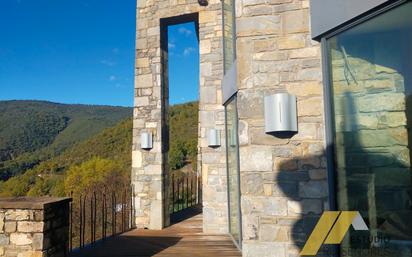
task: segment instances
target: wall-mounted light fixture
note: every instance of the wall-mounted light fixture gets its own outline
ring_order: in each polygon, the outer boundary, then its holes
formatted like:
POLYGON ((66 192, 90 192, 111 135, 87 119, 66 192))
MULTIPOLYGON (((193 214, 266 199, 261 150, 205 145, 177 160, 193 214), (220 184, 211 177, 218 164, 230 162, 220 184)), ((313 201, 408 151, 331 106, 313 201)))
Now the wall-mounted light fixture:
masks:
POLYGON ((277 93, 277 94, 266 96, 264 99, 264 105, 265 127, 265 133, 288 132, 297 132, 297 121, 296 100, 296 96, 285 93, 277 93))
POLYGON ((198 0, 199 5, 202 6, 207 6, 208 4, 208 0, 198 0))
POLYGON ((215 148, 220 146, 221 145, 220 130, 216 129, 209 129, 208 134, 208 145, 209 147, 213 147, 215 148))
POLYGON ((152 149, 153 145, 153 140, 152 133, 148 132, 142 132, 141 135, 141 148, 147 150, 152 149))

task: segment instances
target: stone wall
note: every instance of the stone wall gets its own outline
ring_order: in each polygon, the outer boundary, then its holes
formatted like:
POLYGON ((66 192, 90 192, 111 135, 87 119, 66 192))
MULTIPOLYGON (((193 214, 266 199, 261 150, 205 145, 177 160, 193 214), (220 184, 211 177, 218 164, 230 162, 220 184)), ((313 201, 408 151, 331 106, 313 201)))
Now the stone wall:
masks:
MULTIPOLYGON (((199 30, 200 64, 199 107, 199 139, 198 150, 199 154, 198 173, 202 175, 203 185, 204 230, 211 232, 222 232, 227 230, 227 223, 225 152, 224 147, 213 149, 207 147, 207 131, 211 128, 217 128, 223 131, 224 125, 224 114, 222 105, 220 83, 223 76, 221 19, 221 4, 219 0, 210 0, 208 6, 204 7, 200 6, 196 0, 137 0, 135 93, 134 124, 133 133, 132 180, 135 190, 136 225, 141 228, 160 229, 168 224, 167 201, 167 187, 168 183, 167 164, 165 157, 167 153, 166 137, 164 133, 167 127, 167 120, 164 118, 168 108, 168 94, 167 67, 161 64, 167 62, 167 52, 161 48, 161 28, 160 19, 180 16, 186 14, 198 14, 199 30), (152 132, 154 142, 152 150, 141 150, 140 145, 140 134, 146 131, 152 132)), ((225 135, 222 131, 222 143, 225 135)))
POLYGON ((0 256, 5 256, 10 257, 14 256, 21 257, 48 257, 67 256, 68 252, 69 220, 69 198, 58 199, 48 198, 6 198, 0 200, 0 256))
POLYGON ((236 2, 237 32, 238 102, 240 150, 241 200, 243 231, 243 256, 251 257, 282 256, 298 256, 302 247, 322 212, 328 208, 327 202, 328 198, 324 135, 323 99, 322 92, 320 47, 318 43, 310 39, 309 0, 243 0, 236 2), (264 96, 279 92, 286 92, 297 95, 298 133, 292 136, 275 136, 265 134, 263 104, 264 96))

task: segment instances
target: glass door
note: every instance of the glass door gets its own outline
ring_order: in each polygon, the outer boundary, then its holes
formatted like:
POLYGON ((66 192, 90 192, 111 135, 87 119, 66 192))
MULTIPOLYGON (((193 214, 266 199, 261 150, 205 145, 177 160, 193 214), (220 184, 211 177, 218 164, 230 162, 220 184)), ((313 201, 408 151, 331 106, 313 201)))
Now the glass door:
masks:
POLYGON ((240 196, 240 185, 239 162, 239 153, 237 127, 238 122, 236 105, 237 107, 236 95, 229 100, 225 106, 226 122, 226 146, 227 170, 228 200, 229 232, 238 247, 241 248, 242 233, 241 228, 240 196))
POLYGON ((408 257, 412 256, 412 133, 412 22, 411 18, 412 2, 408 2, 327 39, 328 56, 329 60, 335 161, 337 204, 339 210, 359 211, 367 224, 369 231, 359 231, 351 230, 347 233, 341 246, 342 255, 350 252, 352 257, 375 256, 387 256, 408 257))

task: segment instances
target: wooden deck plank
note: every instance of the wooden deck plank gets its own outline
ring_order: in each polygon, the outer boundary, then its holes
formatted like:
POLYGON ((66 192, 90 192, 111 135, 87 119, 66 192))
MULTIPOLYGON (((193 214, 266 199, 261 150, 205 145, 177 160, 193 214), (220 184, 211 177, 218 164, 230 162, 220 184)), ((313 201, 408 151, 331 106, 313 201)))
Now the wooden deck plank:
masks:
POLYGON ((202 233, 202 213, 182 221, 160 231, 148 230, 133 230, 123 234, 80 250, 71 254, 70 257, 147 257, 151 256, 162 257, 210 257, 214 256, 231 257, 241 257, 241 254, 227 235, 213 234, 202 233))

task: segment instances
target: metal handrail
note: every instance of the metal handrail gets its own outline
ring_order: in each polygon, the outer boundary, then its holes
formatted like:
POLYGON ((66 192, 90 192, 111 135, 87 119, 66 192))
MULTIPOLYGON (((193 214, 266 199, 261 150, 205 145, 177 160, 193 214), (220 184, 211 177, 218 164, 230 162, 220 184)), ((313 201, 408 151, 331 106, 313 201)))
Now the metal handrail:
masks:
POLYGON ((103 241, 107 238, 130 230, 135 228, 134 219, 134 208, 133 204, 134 190, 133 185, 123 189, 109 190, 106 188, 100 191, 94 191, 87 193, 75 195, 70 194, 74 201, 70 204, 69 245, 69 252, 79 248, 83 248, 87 245, 94 244, 99 241, 103 241))

